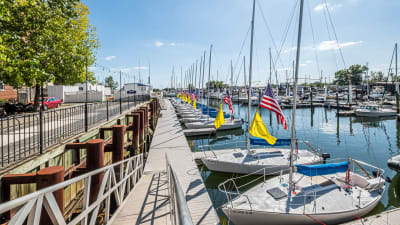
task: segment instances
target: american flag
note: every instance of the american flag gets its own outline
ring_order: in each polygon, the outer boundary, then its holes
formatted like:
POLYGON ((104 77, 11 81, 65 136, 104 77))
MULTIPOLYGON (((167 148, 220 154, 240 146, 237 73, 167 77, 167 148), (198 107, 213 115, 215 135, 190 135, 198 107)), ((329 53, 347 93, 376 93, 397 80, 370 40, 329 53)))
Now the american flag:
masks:
POLYGON ((282 125, 286 130, 288 129, 286 119, 285 121, 284 115, 279 105, 279 104, 274 97, 273 91, 272 90, 269 84, 268 84, 260 105, 262 107, 276 113, 278 124, 282 124, 282 125))
POLYGON ((234 113, 231 99, 229 93, 228 89, 226 92, 226 94, 224 100, 224 102, 228 105, 230 110, 232 114, 234 113))

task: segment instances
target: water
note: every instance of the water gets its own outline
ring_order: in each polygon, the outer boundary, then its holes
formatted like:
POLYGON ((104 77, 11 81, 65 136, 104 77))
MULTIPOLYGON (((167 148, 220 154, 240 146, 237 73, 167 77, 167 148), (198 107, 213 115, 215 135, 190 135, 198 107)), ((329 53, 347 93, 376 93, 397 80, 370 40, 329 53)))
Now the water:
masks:
MULTIPOLYGON (((400 176, 387 167, 387 160, 393 156, 399 154, 400 148, 400 124, 395 118, 375 119, 371 119, 352 117, 336 117, 336 109, 329 109, 321 107, 317 107, 312 110, 310 108, 296 109, 296 136, 301 140, 306 140, 318 145, 325 152, 330 153, 331 158, 346 158, 351 157, 369 163, 385 170, 384 176, 392 178, 392 183, 386 185, 386 191, 380 203, 369 215, 374 214, 400 206, 400 176)), ((247 130, 247 123, 244 123, 243 128, 229 131, 217 132, 217 135, 211 137, 193 138, 188 139, 190 145, 193 151, 197 151, 199 146, 208 144, 219 148, 226 148, 233 147, 232 143, 240 141, 246 141, 247 130)), ((201 173, 211 199, 223 224, 226 222, 226 217, 219 208, 222 205, 226 202, 226 198, 224 194, 218 190, 217 185, 228 179, 237 176, 233 174, 211 172, 204 167, 200 167, 201 173)), ((281 125, 277 124, 276 116, 266 109, 260 108, 259 112, 265 124, 272 135, 278 138, 290 138, 290 125, 288 131, 283 129, 281 125)), ((237 103, 234 103, 235 118, 242 118, 247 122, 247 105, 238 106, 237 103)), ((284 109, 283 111, 288 124, 291 125, 291 109, 284 109)), ((222 100, 212 100, 209 105, 218 108, 222 100)), ((253 115, 257 107, 253 105, 251 115, 253 115)), ((229 112, 228 108, 224 103, 224 112, 229 112)))

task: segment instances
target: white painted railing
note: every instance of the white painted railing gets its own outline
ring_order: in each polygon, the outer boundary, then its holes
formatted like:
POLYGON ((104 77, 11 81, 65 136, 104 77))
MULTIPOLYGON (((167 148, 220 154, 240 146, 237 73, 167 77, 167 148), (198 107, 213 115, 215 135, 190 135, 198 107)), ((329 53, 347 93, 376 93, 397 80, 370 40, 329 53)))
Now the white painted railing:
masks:
POLYGON ((18 224, 22 224, 27 218, 27 224, 39 225, 43 207, 54 224, 61 225, 75 225, 80 223, 80 225, 94 225, 100 212, 104 212, 104 224, 111 224, 121 208, 120 206, 125 202, 127 196, 135 187, 143 172, 143 155, 141 154, 113 164, 85 174, 24 196, 7 202, 0 205, 0 214, 4 213, 15 208, 19 209, 9 222, 9 225, 18 224), (82 211, 69 222, 66 221, 59 208, 53 193, 58 190, 80 181, 84 181, 85 185, 82 204, 82 211), (97 197, 95 201, 89 204, 91 177, 104 173, 103 179, 101 183, 97 197), (110 209, 111 195, 113 195, 115 200, 117 209, 110 215, 110 209), (116 176, 116 171, 120 172, 116 176))

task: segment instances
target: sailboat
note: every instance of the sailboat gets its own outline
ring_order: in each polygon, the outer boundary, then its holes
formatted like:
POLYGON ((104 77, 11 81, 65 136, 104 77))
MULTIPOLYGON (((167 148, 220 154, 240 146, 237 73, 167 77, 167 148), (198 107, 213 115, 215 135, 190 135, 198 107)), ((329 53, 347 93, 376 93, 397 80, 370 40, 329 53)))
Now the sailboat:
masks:
MULTIPOLYGON (((232 222, 237 225, 244 224, 266 224, 266 220, 270 224, 339 224, 365 215, 373 209, 379 202, 385 189, 385 181, 382 176, 383 170, 367 163, 351 159, 334 161, 318 165, 295 165, 294 158, 295 125, 296 93, 293 98, 291 137, 290 163, 289 174, 285 174, 266 180, 265 175, 259 178, 260 183, 245 191, 254 180, 240 186, 236 185, 237 178, 229 179, 219 185, 218 189, 226 195, 228 202, 221 207, 223 211, 232 222), (235 186, 234 190, 227 188, 235 186)), ((296 64, 294 87, 294 94, 297 90, 297 81, 299 66, 299 62, 303 7, 304 0, 300 0, 300 13, 297 45, 296 64)), ((254 17, 254 5, 253 7, 253 19, 254 17)))
MULTIPOLYGON (((209 118, 206 120, 199 120, 195 122, 191 122, 189 119, 187 123, 185 123, 185 127, 189 129, 195 129, 210 128, 214 128, 214 120, 213 118, 209 118)), ((217 130, 224 130, 241 128, 242 126, 243 121, 240 119, 236 119, 232 118, 228 120, 217 130)), ((209 91, 210 87, 209 88, 211 69, 211 60, 212 44, 210 48, 209 69, 208 79, 207 92, 208 94, 207 101, 208 106, 210 97, 209 91)), ((214 114, 214 112, 209 111, 213 108, 207 107, 203 112, 212 117, 216 116, 216 110, 214 114)), ((225 117, 230 117, 230 115, 225 115, 225 117)))
MULTIPOLYGON (((242 150, 237 148, 224 150, 219 152, 215 151, 211 154, 204 154, 204 157, 200 159, 208 169, 212 171, 245 174, 253 173, 262 174, 266 173, 272 175, 284 170, 287 173, 293 160, 289 149, 281 148, 255 148, 251 149, 251 139, 257 141, 255 138, 251 138, 249 133, 247 140, 247 150, 242 150)), ((313 152, 306 150, 297 150, 298 154, 295 160, 299 164, 306 164, 304 165, 320 163, 322 160, 317 151, 313 152)), ((252 91, 251 90, 252 64, 253 41, 254 25, 254 8, 253 10, 251 37, 250 50, 249 75, 248 102, 251 102, 252 91)), ((251 116, 250 114, 251 104, 248 104, 248 129, 250 132, 250 126, 251 116)), ((208 146, 202 146, 200 149, 208 148, 208 146)))

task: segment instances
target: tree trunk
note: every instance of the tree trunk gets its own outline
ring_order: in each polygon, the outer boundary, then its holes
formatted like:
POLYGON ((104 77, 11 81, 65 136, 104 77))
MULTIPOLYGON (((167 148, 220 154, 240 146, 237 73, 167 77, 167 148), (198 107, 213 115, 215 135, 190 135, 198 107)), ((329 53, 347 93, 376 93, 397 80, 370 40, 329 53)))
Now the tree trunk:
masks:
POLYGON ((40 107, 40 102, 39 104, 40 98, 40 86, 41 85, 37 84, 36 83, 35 88, 34 104, 34 108, 36 112, 39 111, 40 107))

